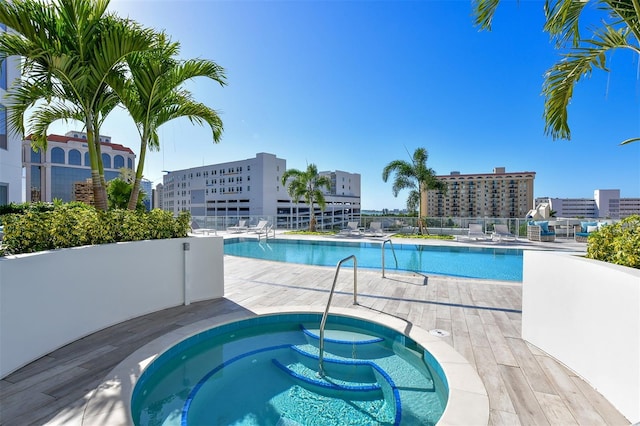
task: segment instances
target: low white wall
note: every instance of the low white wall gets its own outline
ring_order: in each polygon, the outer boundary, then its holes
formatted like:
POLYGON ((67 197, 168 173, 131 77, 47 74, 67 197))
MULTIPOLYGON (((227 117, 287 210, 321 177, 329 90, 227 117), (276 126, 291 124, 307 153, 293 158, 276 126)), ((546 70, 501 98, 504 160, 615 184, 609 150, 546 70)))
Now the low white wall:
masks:
POLYGON ((522 338, 551 355, 582 377, 604 396, 632 423, 640 422, 640 270, 588 259, 574 255, 537 251, 525 251, 524 256, 522 338))
POLYGON ((0 378, 44 355, 77 339, 117 323, 149 313, 194 301, 218 298, 224 296, 223 241, 222 237, 203 237, 140 241, 66 249, 0 258, 0 378))

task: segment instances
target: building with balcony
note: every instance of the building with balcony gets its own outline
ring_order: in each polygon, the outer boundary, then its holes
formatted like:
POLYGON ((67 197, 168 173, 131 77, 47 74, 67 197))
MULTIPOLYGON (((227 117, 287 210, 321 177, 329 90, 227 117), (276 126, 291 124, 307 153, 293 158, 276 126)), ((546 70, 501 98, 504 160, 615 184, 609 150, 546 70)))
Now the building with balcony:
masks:
MULTIPOLYGON (((245 218, 263 217, 276 219, 278 228, 295 229, 308 226, 310 215, 310 207, 302 200, 298 203, 291 199, 281 181, 282 174, 287 170, 286 161, 268 153, 258 153, 255 158, 172 171, 164 176, 162 186, 156 188, 162 191, 162 208, 175 214, 184 210, 189 211, 193 217, 222 218, 223 222, 215 219, 215 223, 225 223, 245 218)), ((360 218, 360 175, 341 171, 324 171, 319 174, 328 176, 331 180, 331 189, 325 192, 326 207, 323 213, 318 206, 314 206, 314 212, 317 216, 318 225, 327 228, 342 227, 350 220, 360 218)))
POLYGON ((447 186, 446 192, 431 190, 427 191, 427 217, 484 217, 523 218, 533 206, 533 201, 535 172, 506 172, 504 167, 496 167, 491 174, 465 174, 455 171, 448 175, 437 176, 438 180, 445 182, 447 186))
MULTIPOLYGON (((26 179, 27 201, 43 201, 50 202, 57 198, 66 202, 75 201, 75 190, 91 177, 91 171, 86 133, 71 131, 62 136, 53 134, 47 137, 48 142, 46 151, 32 149, 30 137, 22 141, 23 161, 26 179)), ((134 170, 135 166, 135 155, 131 149, 122 145, 112 143, 110 137, 100 135, 100 140, 105 179, 109 181, 119 176, 122 168, 134 170)))

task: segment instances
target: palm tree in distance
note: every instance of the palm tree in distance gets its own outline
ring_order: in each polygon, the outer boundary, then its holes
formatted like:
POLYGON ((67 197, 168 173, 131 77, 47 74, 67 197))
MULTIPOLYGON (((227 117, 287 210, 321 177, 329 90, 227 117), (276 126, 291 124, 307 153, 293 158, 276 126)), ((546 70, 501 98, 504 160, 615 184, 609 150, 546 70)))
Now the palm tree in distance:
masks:
POLYGON ((436 172, 432 169, 427 167, 428 153, 425 148, 417 148, 414 152, 410 162, 402 160, 396 160, 392 161, 385 166, 382 173, 382 178, 385 183, 391 174, 395 173, 392 190, 394 196, 397 197, 400 191, 406 189, 410 190, 407 202, 407 207, 411 210, 415 211, 415 207, 418 207, 419 217, 418 221, 419 227, 419 231, 422 235, 424 229, 423 218, 427 216, 426 205, 427 191, 431 189, 446 191, 446 184, 436 178, 436 172))
POLYGON ((298 203, 302 198, 309 207, 310 215, 309 231, 316 232, 316 221, 314 207, 317 204, 323 212, 326 205, 326 203, 322 189, 330 190, 331 186, 331 182, 330 177, 318 174, 318 170, 315 164, 308 164, 306 171, 294 169, 289 169, 284 172, 281 178, 282 185, 287 187, 287 191, 290 197, 298 203))
POLYGON ((135 178, 128 205, 129 210, 136 209, 147 149, 159 150, 158 127, 176 118, 186 117, 193 123, 202 124, 206 123, 210 126, 214 143, 219 142, 224 127, 216 111, 203 104, 194 101, 190 92, 182 89, 183 82, 196 77, 206 77, 216 82, 222 86, 226 84, 223 68, 212 61, 200 59, 181 61, 174 59, 179 53, 179 43, 172 43, 164 33, 155 35, 156 43, 151 50, 130 54, 126 60, 130 70, 130 78, 124 81, 118 80, 111 83, 135 123, 140 136, 140 151, 135 178))
POLYGON ((117 97, 106 81, 124 79, 125 67, 124 58, 131 53, 148 49, 152 41, 153 30, 143 28, 133 21, 120 18, 106 11, 110 0, 58 0, 50 2, 35 0, 0 1, 0 21, 14 31, 0 33, 0 57, 16 55, 24 57, 22 87, 17 90, 9 90, 9 127, 19 134, 31 133, 32 146, 41 149, 46 148, 48 127, 54 120, 82 118, 87 135, 94 198, 97 208, 107 210, 107 200, 99 137, 99 123, 104 119, 104 115, 117 104, 117 97), (40 105, 30 120, 28 132, 24 130, 24 119, 26 112, 40 101, 40 105))
MULTIPOLYGON (((609 72, 606 64, 607 56, 619 49, 628 49, 640 56, 640 2, 636 0, 546 0, 544 6, 546 21, 544 29, 555 41, 557 48, 566 49, 562 54, 562 58, 547 71, 542 90, 545 97, 544 114, 546 134, 550 134, 554 140, 560 138, 569 140, 571 136, 568 120, 567 108, 571 100, 575 84, 584 76, 589 76, 594 68, 609 72), (602 17, 597 27, 590 23, 589 28, 590 36, 585 38, 581 37, 580 30, 582 13, 588 6, 594 4, 601 11, 602 17)), ((475 24, 482 29, 490 30, 494 14, 500 0, 474 0, 475 24)), ((640 137, 632 137, 620 143, 624 144, 640 141, 640 137)))

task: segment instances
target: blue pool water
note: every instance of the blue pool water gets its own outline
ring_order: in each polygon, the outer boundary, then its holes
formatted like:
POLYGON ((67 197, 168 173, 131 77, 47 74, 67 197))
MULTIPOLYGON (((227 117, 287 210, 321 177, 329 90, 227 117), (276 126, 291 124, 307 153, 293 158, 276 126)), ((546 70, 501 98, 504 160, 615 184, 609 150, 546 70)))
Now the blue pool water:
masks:
POLYGON ((228 324, 208 330, 184 340, 158 357, 143 373, 135 386, 132 398, 132 417, 136 425, 186 426, 191 425, 265 425, 284 426, 317 425, 434 425, 442 415, 448 398, 447 380, 441 367, 431 354, 411 339, 389 328, 360 319, 335 315, 329 315, 325 332, 324 376, 318 375, 318 331, 321 315, 316 313, 300 313, 263 316, 228 324))
MULTIPOLYGON (((471 247, 430 246, 414 244, 393 244, 398 263, 397 268, 389 243, 385 248, 385 269, 416 272, 460 277, 514 281, 522 282, 522 250, 516 249, 471 247)), ((381 242, 369 242, 365 243, 351 242, 296 240, 284 240, 274 239, 259 242, 254 239, 242 238, 225 239, 224 254, 277 261, 324 266, 335 266, 340 260, 352 255, 356 255, 358 267, 381 269, 381 242)))

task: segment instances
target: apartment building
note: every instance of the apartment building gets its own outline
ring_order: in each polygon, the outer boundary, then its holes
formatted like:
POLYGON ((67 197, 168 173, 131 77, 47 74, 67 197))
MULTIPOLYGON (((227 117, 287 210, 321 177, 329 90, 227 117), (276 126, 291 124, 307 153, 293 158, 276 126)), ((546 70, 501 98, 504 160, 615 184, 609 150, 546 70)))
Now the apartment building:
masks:
MULTIPOLYGON (((281 176, 287 169, 285 160, 268 153, 258 153, 255 158, 172 171, 164 176, 162 186, 156 188, 162 191, 162 208, 176 214, 183 210, 190 211, 193 217, 239 218, 257 217, 276 218, 278 228, 294 228, 307 226, 311 208, 301 200, 297 203, 289 197, 286 187, 281 184, 281 176)), ((349 220, 360 217, 360 175, 341 171, 324 171, 318 173, 328 176, 331 180, 331 189, 325 193, 327 206, 323 213, 316 205, 314 212, 318 217, 318 225, 327 227, 342 226, 349 220)))
MULTIPOLYGON (((86 132, 71 131, 63 135, 49 135, 46 151, 32 150, 30 136, 22 142, 23 159, 26 179, 27 201, 43 201, 50 202, 57 198, 66 202, 75 201, 74 192, 74 184, 84 182, 91 177, 91 172, 86 132)), ((135 155, 131 149, 122 145, 111 143, 111 137, 99 135, 105 179, 108 181, 118 177, 122 168, 135 169, 135 155)))
POLYGON ((427 217, 492 217, 513 218, 524 217, 533 206, 533 200, 535 172, 506 172, 505 167, 496 167, 491 174, 462 174, 456 170, 448 175, 437 176, 437 179, 447 183, 447 193, 434 190, 427 191, 427 217))
POLYGON ((562 198, 540 197, 536 198, 536 205, 545 202, 549 203, 551 210, 555 211, 555 216, 565 218, 600 218, 621 219, 636 214, 640 214, 640 198, 620 198, 620 189, 598 189, 594 191, 594 198, 562 198))
MULTIPOLYGON (((12 56, 4 59, 0 63, 0 205, 4 205, 12 202, 19 203, 23 201, 22 178, 21 135, 17 135, 8 128, 8 112, 6 106, 8 91, 18 80, 21 72, 20 67, 20 58, 16 56, 12 56)), ((0 32, 8 31, 5 24, 0 23, 0 32)))

